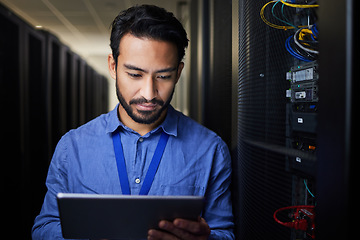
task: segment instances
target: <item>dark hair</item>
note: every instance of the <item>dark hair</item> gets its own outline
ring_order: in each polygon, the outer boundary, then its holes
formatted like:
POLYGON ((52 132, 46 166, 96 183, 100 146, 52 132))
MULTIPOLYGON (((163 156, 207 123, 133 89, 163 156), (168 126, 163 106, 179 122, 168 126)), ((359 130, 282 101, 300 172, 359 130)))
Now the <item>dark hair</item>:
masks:
POLYGON ((136 37, 147 37, 151 39, 171 42, 176 44, 178 52, 178 62, 180 63, 185 54, 185 49, 188 45, 187 33, 180 22, 174 17, 173 13, 169 12, 162 8, 151 5, 143 5, 139 6, 135 6, 121 12, 119 14, 114 20, 111 26, 111 30, 110 45, 114 59, 117 65, 117 59, 119 55, 119 46, 121 38, 126 34, 130 33, 136 37))

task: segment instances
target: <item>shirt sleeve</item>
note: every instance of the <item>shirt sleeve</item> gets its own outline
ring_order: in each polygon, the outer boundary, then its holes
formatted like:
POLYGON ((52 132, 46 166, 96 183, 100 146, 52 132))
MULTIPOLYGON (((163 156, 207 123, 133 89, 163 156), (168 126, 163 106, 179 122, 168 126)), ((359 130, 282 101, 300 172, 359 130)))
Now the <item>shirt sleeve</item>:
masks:
POLYGON ((221 240, 230 239, 235 239, 233 231, 234 226, 232 209, 230 185, 231 181, 231 159, 229 151, 225 143, 219 138, 219 143, 214 156, 213 164, 209 181, 207 190, 205 196, 205 200, 206 202, 203 216, 209 225, 211 229, 210 239, 217 239, 221 240))
POLYGON ((32 240, 43 240, 54 239, 58 240, 63 239, 62 234, 59 215, 56 197, 57 193, 62 192, 67 192, 67 155, 66 134, 59 142, 54 153, 52 160, 49 167, 48 174, 46 181, 46 185, 48 190, 45 196, 42 208, 40 213, 35 219, 34 225, 32 229, 32 240))

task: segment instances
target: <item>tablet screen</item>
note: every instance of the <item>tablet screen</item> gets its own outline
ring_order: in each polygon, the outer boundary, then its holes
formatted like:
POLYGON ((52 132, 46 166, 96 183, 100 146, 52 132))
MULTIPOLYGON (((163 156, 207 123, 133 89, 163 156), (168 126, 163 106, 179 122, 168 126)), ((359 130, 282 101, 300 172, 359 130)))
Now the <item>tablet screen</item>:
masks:
POLYGON ((77 194, 59 193, 57 197, 58 204, 63 237, 75 239, 89 238, 98 239, 104 238, 111 239, 146 239, 148 230, 153 228, 157 228, 159 221, 164 220, 172 221, 176 218, 182 218, 192 220, 196 220, 200 216, 203 205, 203 197, 193 196, 152 196, 118 195, 77 194))

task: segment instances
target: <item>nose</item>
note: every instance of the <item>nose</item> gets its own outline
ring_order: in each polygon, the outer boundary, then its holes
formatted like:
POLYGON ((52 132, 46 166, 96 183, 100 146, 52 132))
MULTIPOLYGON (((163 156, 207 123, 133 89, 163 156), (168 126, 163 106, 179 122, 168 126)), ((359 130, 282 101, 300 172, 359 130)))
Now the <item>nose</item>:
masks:
POLYGON ((145 79, 144 80, 141 90, 140 94, 147 100, 150 101, 157 97, 158 91, 157 92, 156 80, 152 77, 150 76, 145 79))

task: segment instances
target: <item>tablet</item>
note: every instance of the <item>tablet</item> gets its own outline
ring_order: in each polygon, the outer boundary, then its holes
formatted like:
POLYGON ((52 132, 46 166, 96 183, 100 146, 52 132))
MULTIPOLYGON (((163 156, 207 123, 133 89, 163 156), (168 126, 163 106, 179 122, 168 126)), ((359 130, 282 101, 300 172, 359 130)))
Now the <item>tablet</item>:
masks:
POLYGON ((171 221, 177 218, 182 218, 192 220, 196 220, 200 216, 203 205, 203 197, 193 196, 157 196, 113 195, 80 194, 58 193, 57 198, 63 237, 66 238, 81 239, 146 239, 148 230, 151 229, 156 229, 160 220, 167 220, 171 221))

